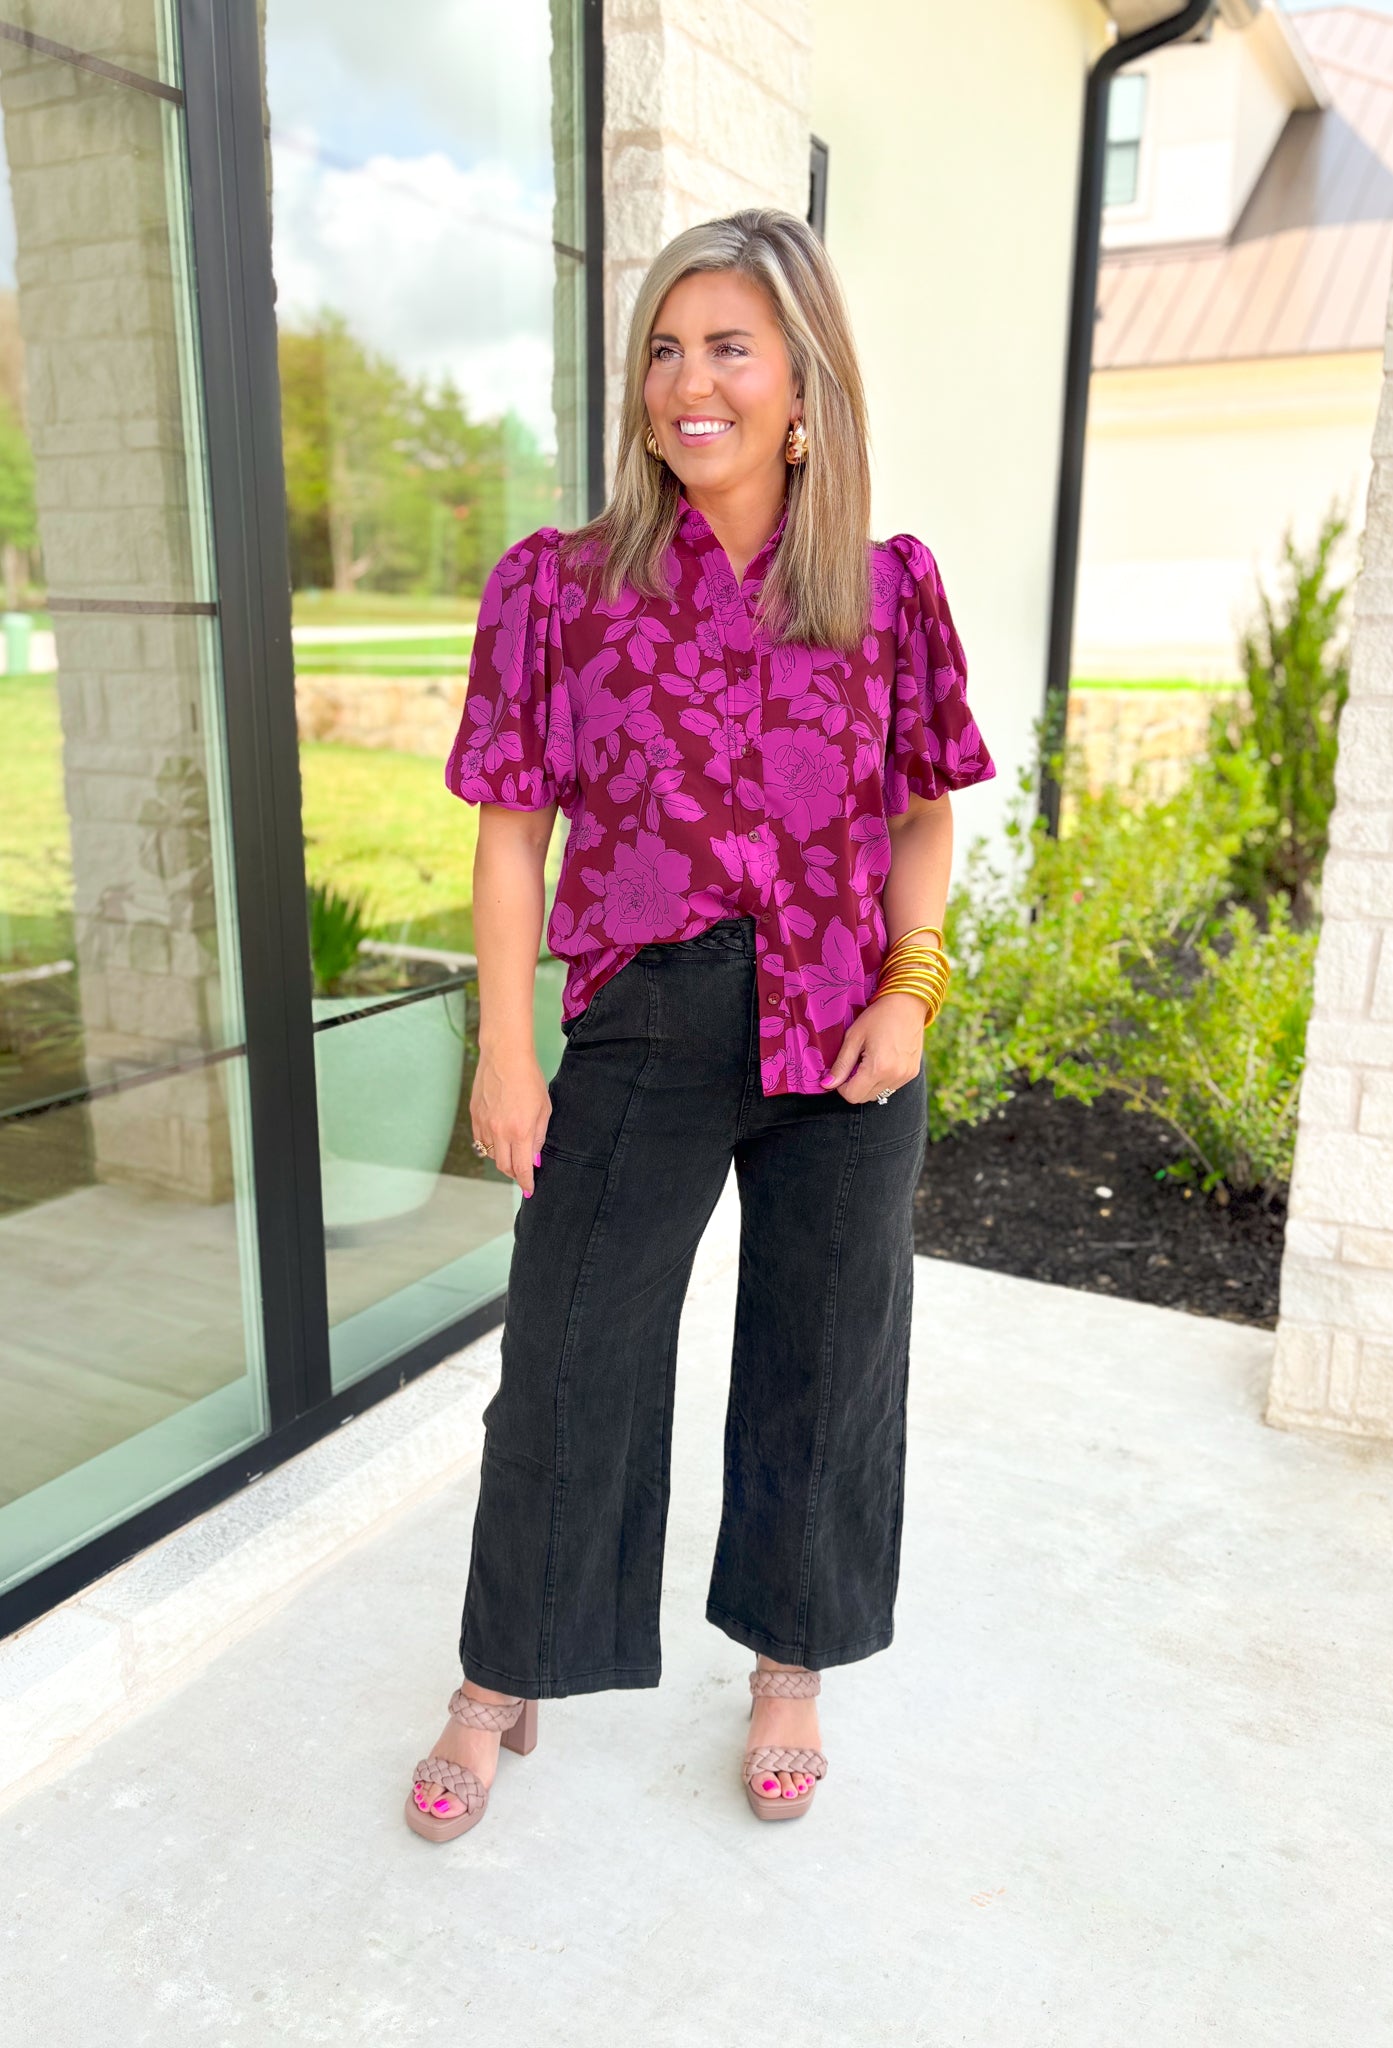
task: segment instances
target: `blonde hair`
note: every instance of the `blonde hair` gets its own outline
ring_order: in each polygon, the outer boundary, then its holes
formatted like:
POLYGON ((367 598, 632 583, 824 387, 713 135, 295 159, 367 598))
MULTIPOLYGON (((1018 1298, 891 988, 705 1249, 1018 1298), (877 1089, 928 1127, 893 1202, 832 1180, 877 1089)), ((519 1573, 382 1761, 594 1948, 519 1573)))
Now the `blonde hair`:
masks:
POLYGON ((851 650, 867 631, 870 603, 868 558, 870 483, 863 384, 841 289, 821 241, 802 220, 779 210, 752 207, 679 233, 655 258, 640 287, 629 333, 613 492, 604 511, 565 542, 566 557, 601 573, 606 598, 614 599, 623 583, 652 598, 671 599, 661 566, 675 531, 680 482, 669 467, 647 453, 643 440, 649 423, 644 398, 652 332, 667 294, 688 274, 734 271, 764 286, 787 347, 808 438, 807 461, 788 470, 786 526, 760 595, 760 622, 777 640, 851 650))

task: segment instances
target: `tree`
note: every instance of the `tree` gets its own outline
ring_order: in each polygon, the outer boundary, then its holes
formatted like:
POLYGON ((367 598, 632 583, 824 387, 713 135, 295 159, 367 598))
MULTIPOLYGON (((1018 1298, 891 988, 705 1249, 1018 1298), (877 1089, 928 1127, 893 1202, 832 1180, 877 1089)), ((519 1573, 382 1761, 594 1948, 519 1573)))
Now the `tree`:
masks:
POLYGON ((391 523, 387 515, 400 485, 403 463, 398 444, 410 389, 390 360, 373 354, 352 336, 342 315, 326 311, 306 330, 282 329, 280 340, 283 433, 295 581, 312 562, 321 572, 326 565, 335 591, 350 592, 391 555, 391 523))
POLYGON ((486 423, 470 419, 464 399, 451 380, 408 379, 385 358, 374 355, 351 335, 341 315, 323 311, 308 328, 282 327, 279 348, 292 584, 350 591, 361 587, 436 595, 477 594, 498 556, 515 536, 556 520, 555 462, 542 454, 531 431, 514 412, 486 423))

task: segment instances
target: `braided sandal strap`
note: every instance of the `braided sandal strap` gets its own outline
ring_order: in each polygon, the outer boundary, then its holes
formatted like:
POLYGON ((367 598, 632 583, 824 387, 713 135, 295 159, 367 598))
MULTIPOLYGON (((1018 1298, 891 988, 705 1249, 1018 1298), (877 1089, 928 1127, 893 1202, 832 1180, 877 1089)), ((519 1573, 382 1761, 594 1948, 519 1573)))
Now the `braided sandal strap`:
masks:
POLYGON ((439 1756, 432 1756, 419 1762, 413 1775, 413 1784, 439 1784, 463 1805, 466 1812, 473 1812, 487 1803, 488 1789, 471 1769, 439 1756))
POLYGON ((496 1704, 473 1701, 461 1687, 450 1697, 448 1710, 452 1717, 464 1725, 497 1732, 502 1732, 512 1728, 522 1711, 525 1703, 522 1699, 504 1704, 496 1704))
POLYGON ((806 1698, 818 1697, 821 1689, 821 1673, 813 1671, 775 1671, 756 1668, 749 1675, 750 1692, 756 1697, 806 1698))
POLYGON ((817 1749, 773 1747, 760 1747, 746 1753, 744 1760, 745 1775, 750 1778, 760 1772, 792 1771, 809 1774, 818 1779, 824 1778, 828 1771, 828 1761, 824 1753, 817 1749))

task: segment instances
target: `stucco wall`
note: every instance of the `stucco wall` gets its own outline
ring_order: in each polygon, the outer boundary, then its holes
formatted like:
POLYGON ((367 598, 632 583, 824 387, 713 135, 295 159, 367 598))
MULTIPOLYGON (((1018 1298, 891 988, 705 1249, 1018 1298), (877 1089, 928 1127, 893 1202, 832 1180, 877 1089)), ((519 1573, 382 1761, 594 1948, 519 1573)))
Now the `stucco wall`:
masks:
POLYGON ((1106 15, 1092 0, 1004 0, 992 7, 964 7, 955 0, 878 0, 874 8, 813 0, 812 126, 830 148, 827 242, 845 283, 867 378, 875 461, 875 531, 915 531, 935 552, 968 655, 971 697, 998 768, 997 778, 958 799, 960 843, 981 831, 996 838, 1042 702, 1079 138, 1085 72, 1106 38, 1106 15))
POLYGON ((1239 627, 1255 611, 1257 575, 1271 581, 1289 521, 1303 544, 1312 539, 1333 499, 1341 501, 1353 521, 1345 562, 1351 565, 1370 475, 1370 448, 1382 380, 1381 356, 1365 353, 1097 373, 1093 380, 1086 468, 1074 669, 1080 676, 1237 676, 1239 627))

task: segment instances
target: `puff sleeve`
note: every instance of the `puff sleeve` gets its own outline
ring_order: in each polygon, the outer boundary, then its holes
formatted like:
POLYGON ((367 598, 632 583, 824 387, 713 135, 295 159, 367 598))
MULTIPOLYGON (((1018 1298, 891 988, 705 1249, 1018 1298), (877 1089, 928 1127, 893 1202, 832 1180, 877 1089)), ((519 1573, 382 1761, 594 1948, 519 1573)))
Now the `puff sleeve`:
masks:
POLYGON ((542 529, 511 546, 491 572, 482 594, 460 726, 446 766, 446 788, 466 802, 498 804, 510 809, 537 810, 556 802, 565 809, 574 793, 574 751, 568 699, 561 678, 560 616, 556 606, 558 530, 542 529))
POLYGON ((907 811, 911 792, 931 801, 948 792, 994 777, 996 769, 966 701, 966 659, 952 619, 937 564, 928 549, 912 535, 897 535, 887 545, 902 566, 896 630, 897 659, 886 760, 886 814, 891 817, 907 811))

